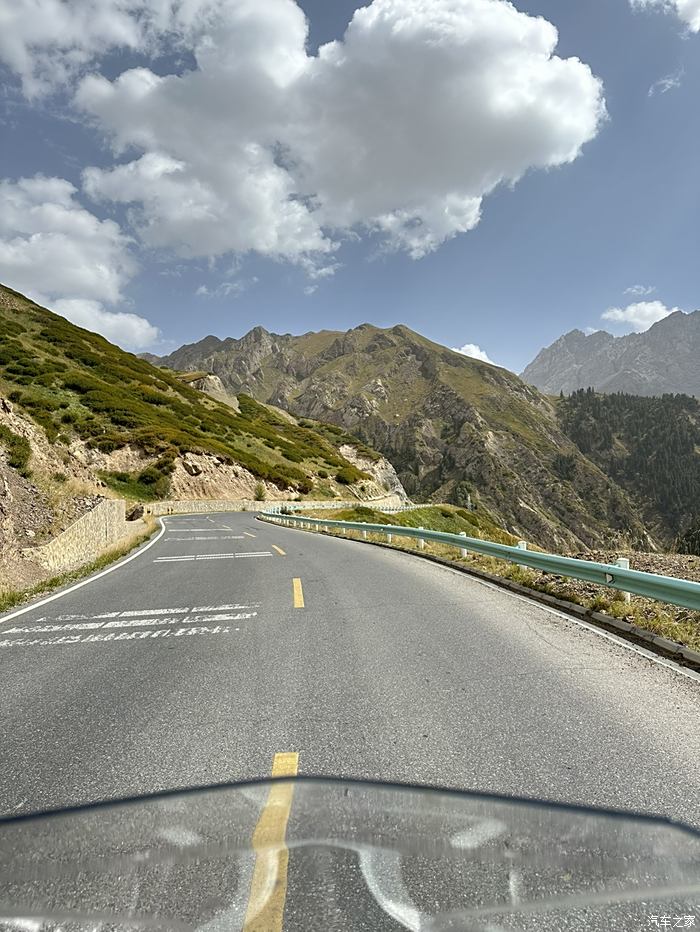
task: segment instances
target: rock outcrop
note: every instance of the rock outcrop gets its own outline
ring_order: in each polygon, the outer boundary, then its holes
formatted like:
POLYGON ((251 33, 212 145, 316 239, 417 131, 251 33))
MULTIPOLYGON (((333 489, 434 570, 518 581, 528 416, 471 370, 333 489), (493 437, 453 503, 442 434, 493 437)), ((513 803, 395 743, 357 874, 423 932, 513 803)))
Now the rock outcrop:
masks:
POLYGON ((579 330, 572 330, 541 351, 522 373, 522 379, 547 394, 569 394, 577 389, 590 387, 605 393, 624 392, 635 395, 650 396, 681 393, 700 397, 700 310, 689 314, 677 312, 656 323, 645 332, 616 337, 602 330, 588 335, 579 330))

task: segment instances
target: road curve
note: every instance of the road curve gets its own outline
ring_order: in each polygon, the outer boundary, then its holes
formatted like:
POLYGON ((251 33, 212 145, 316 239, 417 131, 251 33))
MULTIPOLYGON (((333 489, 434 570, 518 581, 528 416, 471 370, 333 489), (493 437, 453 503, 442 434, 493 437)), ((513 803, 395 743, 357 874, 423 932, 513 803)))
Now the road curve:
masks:
POLYGON ((300 773, 423 783, 660 813, 700 825, 699 685, 538 606, 416 557, 266 524, 249 514, 168 517, 162 538, 130 562, 60 598, 0 622, 0 811, 2 815, 202 784, 266 777, 275 752, 298 751, 300 773))
MULTIPOLYGON (((428 784, 662 814, 700 825, 699 735, 700 684, 537 605, 446 568, 407 554, 265 524, 248 514, 167 517, 160 537, 126 562, 71 591, 0 619, 0 817, 184 787, 268 777, 275 759, 276 772, 428 784)), ((243 839, 243 855, 215 870, 167 872, 156 882, 118 885, 111 909, 146 909, 154 902, 199 929, 280 932, 293 929, 422 930, 428 910, 468 893, 476 900, 491 895, 491 880, 448 876, 424 858, 402 880, 391 857, 336 850, 294 851, 271 902, 259 898, 267 882, 267 861, 247 853, 256 836, 256 818, 282 841, 287 818, 299 822, 300 787, 296 807, 281 788, 282 806, 243 793, 243 809, 201 809, 203 820, 215 815, 214 833, 229 829, 243 839)), ((643 914, 625 909, 593 919, 589 911, 579 918, 589 930, 639 929, 643 914)), ((115 843, 125 819, 116 817, 114 839, 106 821, 95 824, 99 838, 115 843)), ((175 810, 199 831, 197 801, 175 810)), ((51 833, 73 859, 72 831, 51 833)), ((91 852, 89 825, 77 833, 83 856, 91 852)), ((11 836, 0 835, 0 853, 12 851, 11 836)), ((19 841, 33 848, 20 826, 19 841)), ((40 899, 54 890, 51 880, 40 899)))

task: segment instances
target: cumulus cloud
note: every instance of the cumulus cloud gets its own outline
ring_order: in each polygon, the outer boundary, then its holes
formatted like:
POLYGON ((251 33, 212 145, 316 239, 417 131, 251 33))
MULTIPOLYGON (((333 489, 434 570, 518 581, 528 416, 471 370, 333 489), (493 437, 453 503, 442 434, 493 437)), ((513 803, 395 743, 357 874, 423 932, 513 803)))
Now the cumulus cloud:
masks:
POLYGON ((60 299, 53 302, 52 310, 84 329, 100 333, 109 340, 129 350, 139 351, 154 345, 158 341, 160 334, 159 329, 142 317, 131 313, 107 311, 99 302, 85 299, 60 299))
POLYGON ((463 355, 495 365, 495 363, 490 359, 485 351, 475 344, 466 344, 458 348, 453 348, 454 351, 463 355))
POLYGON ((668 308, 661 301, 657 301, 633 303, 625 308, 610 308, 601 315, 603 319, 626 325, 625 329, 635 332, 642 332, 648 329, 651 325, 680 310, 678 307, 668 308))
POLYGON ((653 294, 656 290, 656 286, 636 284, 625 289, 624 294, 639 297, 645 297, 653 294))
POLYGON ((505 0, 376 0, 355 12, 343 39, 326 44, 313 57, 305 51, 309 24, 295 0, 84 0, 79 4, 31 0, 31 9, 69 17, 86 8, 101 13, 70 45, 71 25, 32 27, 26 12, 30 0, 16 0, 22 15, 14 18, 0 53, 29 83, 49 74, 41 55, 57 60, 58 79, 100 56, 107 46, 149 50, 159 43, 191 52, 196 66, 182 74, 158 75, 146 67, 133 68, 110 80, 96 73, 81 78, 74 102, 108 136, 120 164, 85 171, 84 188, 93 199, 128 204, 132 222, 143 242, 190 258, 252 252, 296 262, 311 271, 333 274, 335 250, 344 237, 361 232, 375 234, 385 246, 419 258, 479 223, 483 199, 499 185, 516 183, 531 168, 550 168, 574 161, 606 116, 601 83, 579 59, 556 57, 557 31, 547 20, 522 13, 505 0))
POLYGON ((130 242, 115 222, 98 218, 78 203, 76 188, 65 179, 36 176, 15 181, 0 180, 0 280, 44 304, 49 304, 65 316, 87 327, 123 344, 141 348, 147 336, 155 339, 156 332, 147 321, 134 315, 114 314, 104 309, 103 304, 115 304, 121 300, 123 288, 135 272, 136 266, 129 252, 130 242))
POLYGON ((70 81, 95 62, 99 56, 113 49, 120 49, 136 52, 156 52, 163 44, 163 37, 172 31, 178 19, 183 23, 204 10, 208 3, 201 0, 189 0, 181 5, 177 0, 46 0, 12 0, 0 6, 0 59, 20 77, 26 96, 33 97, 44 94, 70 81))
POLYGON ((696 32, 700 31, 700 0, 630 0, 632 6, 638 8, 657 8, 669 12, 675 12, 684 23, 688 26, 691 31, 696 32))

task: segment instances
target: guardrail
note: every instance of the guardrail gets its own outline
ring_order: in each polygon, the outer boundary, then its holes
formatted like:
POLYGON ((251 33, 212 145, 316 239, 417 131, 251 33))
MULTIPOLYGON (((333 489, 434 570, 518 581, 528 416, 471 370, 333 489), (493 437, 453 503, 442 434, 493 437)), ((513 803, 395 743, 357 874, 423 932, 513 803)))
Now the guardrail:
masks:
POLYGON ((380 525, 311 518, 307 516, 283 515, 261 512, 260 517, 273 523, 305 528, 350 530, 383 535, 391 541, 394 536, 417 539, 421 548, 426 540, 460 548, 464 556, 469 551, 504 560, 552 574, 586 581, 694 610, 700 610, 700 583, 671 577, 627 569, 622 567, 554 555, 467 537, 463 535, 402 526, 380 525))

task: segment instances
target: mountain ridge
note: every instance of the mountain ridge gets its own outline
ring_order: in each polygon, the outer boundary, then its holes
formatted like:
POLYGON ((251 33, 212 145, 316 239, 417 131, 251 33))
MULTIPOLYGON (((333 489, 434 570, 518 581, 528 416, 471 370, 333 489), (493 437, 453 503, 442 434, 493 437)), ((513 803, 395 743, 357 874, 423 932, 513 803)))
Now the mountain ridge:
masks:
POLYGON ((556 549, 595 546, 602 540, 629 540, 636 546, 653 547, 632 501, 561 431, 553 401, 505 369, 463 355, 431 341, 402 324, 383 329, 366 323, 347 331, 324 330, 295 336, 254 328, 241 338, 190 344, 162 358, 159 364, 182 370, 203 369, 218 376, 229 392, 243 391, 262 402, 274 404, 301 418, 313 418, 337 424, 383 453, 392 463, 409 495, 461 505, 474 495, 509 532, 556 549), (561 479, 553 465, 562 453, 573 458, 577 465, 571 478, 561 479))
POLYGON ((685 394, 700 398, 700 366, 696 363, 700 356, 700 309, 690 313, 676 312, 653 324, 647 331, 618 336, 600 330, 588 335, 577 329, 569 331, 540 352, 521 374, 522 379, 546 394, 569 394, 579 389, 591 387, 600 392, 610 393, 619 392, 647 397, 666 394, 685 394))

